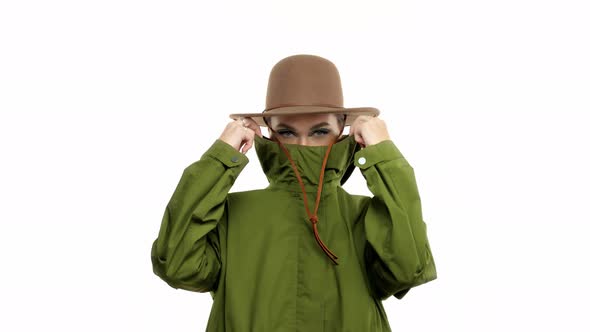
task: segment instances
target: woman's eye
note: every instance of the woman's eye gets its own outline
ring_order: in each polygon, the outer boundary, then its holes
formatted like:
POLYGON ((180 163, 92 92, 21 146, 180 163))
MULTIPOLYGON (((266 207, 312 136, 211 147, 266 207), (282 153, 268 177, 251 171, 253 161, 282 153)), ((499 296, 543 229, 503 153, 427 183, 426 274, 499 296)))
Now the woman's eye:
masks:
POLYGON ((330 133, 330 130, 322 128, 323 129, 314 130, 312 133, 313 136, 321 136, 326 135, 330 133))
POLYGON ((281 130, 277 131, 279 135, 280 135, 284 137, 293 137, 294 135, 294 133, 292 131, 288 130, 281 130))

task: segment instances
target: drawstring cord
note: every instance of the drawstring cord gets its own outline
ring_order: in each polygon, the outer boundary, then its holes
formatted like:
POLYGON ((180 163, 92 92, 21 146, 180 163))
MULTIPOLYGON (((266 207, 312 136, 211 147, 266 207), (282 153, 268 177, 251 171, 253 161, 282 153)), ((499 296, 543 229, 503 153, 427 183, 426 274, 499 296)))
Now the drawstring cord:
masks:
MULTIPOLYGON (((311 223, 312 223, 315 239, 318 244, 335 265, 339 265, 337 261, 338 257, 331 251, 327 247, 320 238, 318 231, 317 224, 319 220, 317 214, 319 206, 323 184, 325 169, 330 152, 333 145, 338 139, 343 131, 344 127, 343 125, 337 138, 332 142, 328 146, 323 160, 316 197, 314 210, 313 214, 310 212, 304 184, 299 172, 290 154, 283 144, 277 138, 277 141, 280 147, 285 153, 290 162, 298 181, 302 191, 305 209, 311 223)), ((268 125, 268 130, 273 131, 273 129, 268 125)))
POLYGON ((307 196, 304 185, 298 170, 288 151, 280 141, 278 141, 280 146, 283 150, 287 156, 293 168, 297 178, 300 186, 302 190, 305 208, 308 216, 312 224, 316 241, 322 249, 333 262, 338 265, 337 261, 338 257, 331 251, 327 247, 322 241, 319 236, 317 227, 318 219, 317 213, 318 211, 323 184, 323 180, 325 168, 330 151, 333 143, 329 144, 323 161, 316 198, 314 211, 312 215, 309 209, 307 196))

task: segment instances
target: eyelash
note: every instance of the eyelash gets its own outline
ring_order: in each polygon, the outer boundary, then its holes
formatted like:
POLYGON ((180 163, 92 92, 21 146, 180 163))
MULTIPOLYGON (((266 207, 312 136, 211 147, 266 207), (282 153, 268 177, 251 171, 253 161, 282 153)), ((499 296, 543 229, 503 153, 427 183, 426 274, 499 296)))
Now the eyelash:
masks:
POLYGON ((317 133, 321 133, 322 135, 326 135, 330 133, 330 130, 322 128, 317 130, 316 131, 315 129, 314 134, 317 133))
MULTIPOLYGON (((313 131, 311 136, 322 136, 326 135, 330 133, 330 131, 329 129, 321 128, 313 131), (315 135, 316 133, 321 135, 315 135)), ((280 135, 284 137, 294 137, 295 135, 291 130, 283 129, 284 130, 279 130, 276 132, 280 135)))

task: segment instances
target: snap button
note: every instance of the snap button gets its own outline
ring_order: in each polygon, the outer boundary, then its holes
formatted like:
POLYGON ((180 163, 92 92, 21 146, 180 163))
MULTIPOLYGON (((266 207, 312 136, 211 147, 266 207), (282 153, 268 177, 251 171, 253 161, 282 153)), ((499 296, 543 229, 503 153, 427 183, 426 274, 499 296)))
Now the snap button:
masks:
POLYGON ((358 160, 358 162, 360 165, 364 165, 366 162, 366 158, 362 157, 361 156, 358 160))
POLYGON ((231 159, 231 161, 235 163, 238 162, 239 158, 237 156, 233 156, 231 159))

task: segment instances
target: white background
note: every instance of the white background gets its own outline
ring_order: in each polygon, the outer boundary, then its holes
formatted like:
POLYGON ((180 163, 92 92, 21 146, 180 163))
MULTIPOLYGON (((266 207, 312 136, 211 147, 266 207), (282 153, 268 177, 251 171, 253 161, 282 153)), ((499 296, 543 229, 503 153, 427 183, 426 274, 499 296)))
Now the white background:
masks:
MULTIPOLYGON (((339 67, 347 107, 370 106, 380 108, 392 138, 415 169, 426 223, 439 278, 412 290, 401 301, 392 297, 384 302, 393 331, 588 331, 589 296, 588 237, 589 166, 588 157, 590 97, 590 10, 586 1, 543 1, 507 0, 485 1, 214 1, 20 1, 0 3, 0 213, 0 302, 2 331, 204 331, 212 302, 210 295, 174 290, 152 273, 149 248, 157 235, 164 209, 185 167, 198 159, 220 134, 232 112, 260 112, 264 107, 268 74, 273 64, 289 55, 305 53, 327 57, 339 67)), ((251 161, 232 188, 232 192, 265 187, 266 183, 253 148, 247 155, 251 161)), ((370 194, 358 169, 345 187, 351 193, 370 194)))

